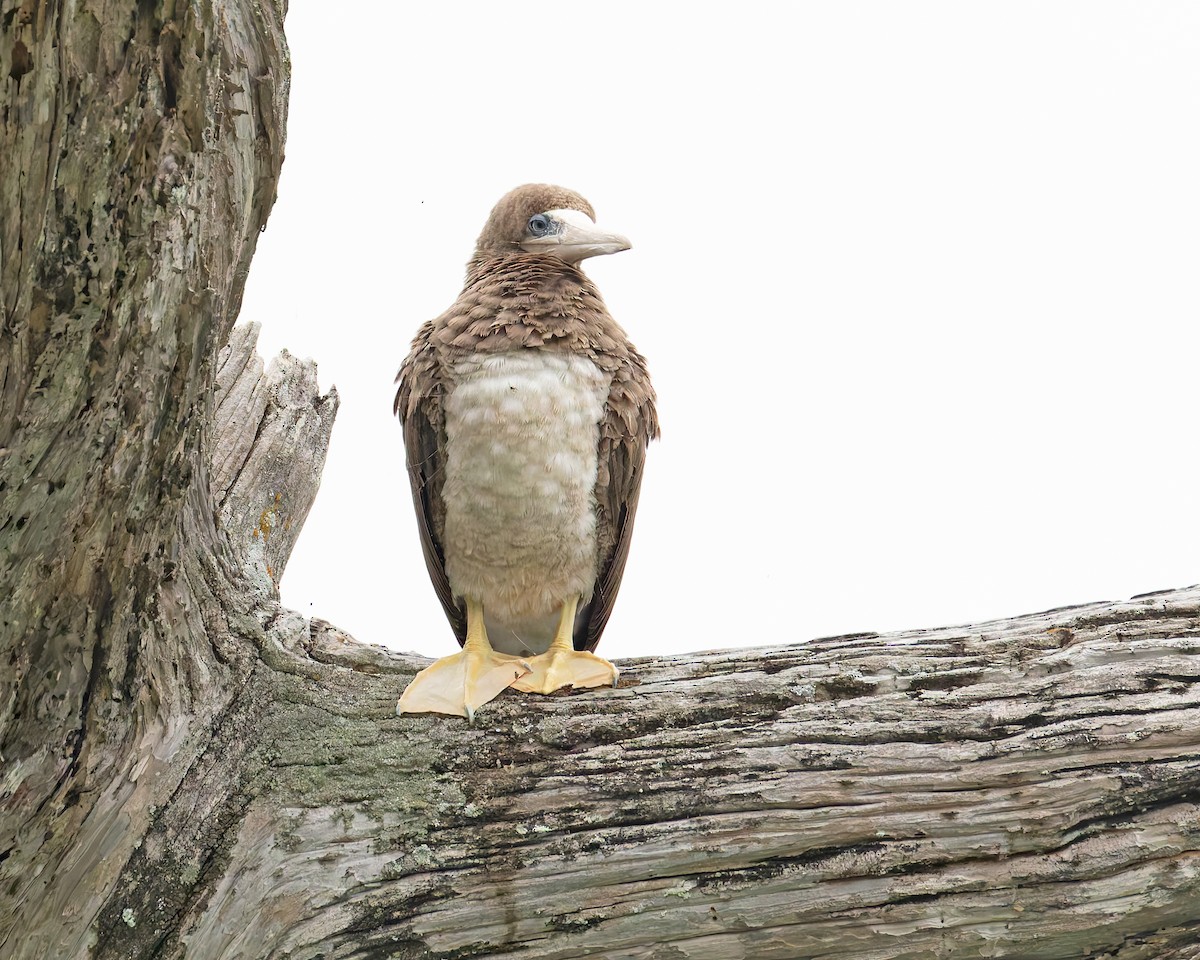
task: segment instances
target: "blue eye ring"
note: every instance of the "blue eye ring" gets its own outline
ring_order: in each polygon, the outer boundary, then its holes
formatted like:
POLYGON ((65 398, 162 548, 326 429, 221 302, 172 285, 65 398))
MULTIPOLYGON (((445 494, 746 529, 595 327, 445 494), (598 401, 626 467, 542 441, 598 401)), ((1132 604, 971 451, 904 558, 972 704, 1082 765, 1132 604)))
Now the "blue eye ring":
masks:
POLYGON ((535 237, 542 237, 552 232, 552 222, 550 218, 543 214, 536 214, 529 219, 527 226, 530 234, 535 237))

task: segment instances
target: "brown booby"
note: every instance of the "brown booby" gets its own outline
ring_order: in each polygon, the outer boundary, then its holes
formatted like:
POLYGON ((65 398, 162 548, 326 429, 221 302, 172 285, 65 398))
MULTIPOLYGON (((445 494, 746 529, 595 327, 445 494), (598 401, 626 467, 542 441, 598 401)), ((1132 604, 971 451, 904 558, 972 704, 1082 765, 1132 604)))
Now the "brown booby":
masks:
POLYGON ((628 554, 647 444, 659 434, 654 392, 644 362, 578 265, 586 258, 630 249, 625 237, 598 229, 592 205, 576 192, 540 183, 511 190, 491 211, 468 265, 464 288, 448 311, 421 327, 399 372, 394 408, 402 423, 409 477, 426 565, 442 607, 463 650, 420 671, 396 705, 399 713, 436 712, 469 717, 508 686, 531 692, 616 684, 618 668, 593 653, 611 613, 628 554))

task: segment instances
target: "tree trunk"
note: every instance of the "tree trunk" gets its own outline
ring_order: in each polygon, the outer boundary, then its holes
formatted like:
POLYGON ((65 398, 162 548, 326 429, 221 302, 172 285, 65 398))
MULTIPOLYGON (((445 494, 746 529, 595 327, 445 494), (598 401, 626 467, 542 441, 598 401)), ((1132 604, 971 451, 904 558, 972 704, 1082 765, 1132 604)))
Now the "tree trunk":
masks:
POLYGON ((280 608, 276 586, 319 481, 337 396, 319 396, 313 367, 284 355, 266 370, 254 352, 254 328, 232 328, 255 241, 272 205, 283 149, 288 77, 280 7, 252 0, 77 4, 0 0, 0 190, 0 598, 0 956, 7 958, 691 958, 1200 958, 1200 588, 956 629, 822 639, 794 647, 623 662, 620 689, 545 697, 506 693, 470 725, 453 718, 395 716, 396 696, 425 660, 358 644, 328 624, 280 608))

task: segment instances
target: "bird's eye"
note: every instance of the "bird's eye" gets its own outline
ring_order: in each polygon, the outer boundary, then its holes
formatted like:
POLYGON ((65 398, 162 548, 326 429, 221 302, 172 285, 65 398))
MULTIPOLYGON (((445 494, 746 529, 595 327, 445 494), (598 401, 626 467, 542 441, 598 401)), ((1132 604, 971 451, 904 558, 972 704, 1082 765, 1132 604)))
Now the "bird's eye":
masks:
POLYGON ((528 228, 530 233, 535 237, 540 237, 544 236, 551 231, 551 220, 541 213, 530 218, 528 222, 528 228))

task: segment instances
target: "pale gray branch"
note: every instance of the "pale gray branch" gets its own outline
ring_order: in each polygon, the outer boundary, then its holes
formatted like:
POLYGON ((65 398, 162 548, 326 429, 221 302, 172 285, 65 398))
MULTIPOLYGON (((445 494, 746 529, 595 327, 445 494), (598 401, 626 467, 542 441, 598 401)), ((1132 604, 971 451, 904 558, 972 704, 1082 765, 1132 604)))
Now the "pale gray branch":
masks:
POLYGON ((256 748, 240 755, 239 826, 221 849, 231 867, 187 917, 186 927, 208 956, 350 957, 683 958, 1164 957, 1194 941, 1200 865, 1200 587, 1118 604, 1100 604, 962 628, 831 638, 789 647, 625 661, 620 689, 549 697, 508 693, 482 711, 474 727, 454 718, 394 716, 395 695, 424 661, 361 645, 319 620, 292 643, 294 665, 261 681, 261 698, 271 704, 256 748))
POLYGON ((259 329, 257 323, 235 327, 226 346, 219 353, 214 392, 212 451, 212 491, 224 526, 239 556, 252 572, 277 586, 318 489, 338 404, 336 388, 323 397, 319 391, 315 362, 299 360, 285 351, 274 359, 266 370, 255 350, 259 329))

